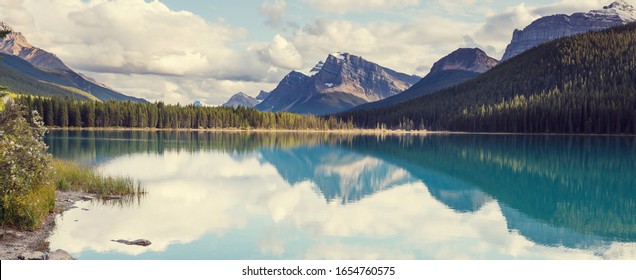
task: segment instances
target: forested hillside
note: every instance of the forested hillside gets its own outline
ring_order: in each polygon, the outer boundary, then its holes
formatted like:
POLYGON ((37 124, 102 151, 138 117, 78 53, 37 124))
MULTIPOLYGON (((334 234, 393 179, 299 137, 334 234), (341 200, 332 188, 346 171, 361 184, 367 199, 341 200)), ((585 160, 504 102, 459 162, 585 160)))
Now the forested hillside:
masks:
POLYGON ((393 128, 485 132, 570 133, 585 133, 608 134, 636 133, 636 23, 597 32, 588 33, 543 44, 503 63, 475 79, 455 87, 397 105, 375 109, 357 111, 339 115, 346 119, 352 116, 357 126, 368 127, 386 126, 393 128))
POLYGON ((68 97, 72 99, 85 100, 97 100, 97 98, 84 91, 68 86, 62 86, 58 84, 47 82, 41 79, 36 79, 20 73, 11 69, 10 67, 6 67, 8 63, 15 62, 19 62, 19 64, 26 66, 20 69, 34 69, 37 71, 44 72, 32 66, 19 58, 0 54, 0 84, 9 88, 11 92, 20 94, 51 97, 52 96, 68 97))

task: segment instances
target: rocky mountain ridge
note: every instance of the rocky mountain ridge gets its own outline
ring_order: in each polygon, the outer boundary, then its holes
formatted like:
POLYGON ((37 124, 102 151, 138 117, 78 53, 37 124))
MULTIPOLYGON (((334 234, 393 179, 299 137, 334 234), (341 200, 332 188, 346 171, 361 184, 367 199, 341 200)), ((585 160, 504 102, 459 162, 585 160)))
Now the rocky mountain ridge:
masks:
POLYGON ((227 107, 236 107, 240 106, 247 107, 252 107, 256 106, 259 102, 258 100, 250 96, 249 96, 242 92, 239 92, 231 97, 227 102, 222 105, 222 106, 227 107))
POLYGON ((431 69, 430 73, 410 88, 401 93, 379 101, 361 105, 355 108, 354 110, 375 108, 397 104, 421 96, 456 85, 474 78, 496 66, 498 62, 497 60, 488 56, 485 52, 478 48, 461 48, 438 60, 431 69))
POLYGON ((483 73, 489 70, 498 64, 497 60, 488 56, 484 51, 478 48, 461 48, 438 60, 432 67, 430 73, 435 73, 447 70, 460 70, 479 73, 483 73))
POLYGON ((636 9, 631 5, 623 0, 619 0, 599 10, 594 10, 584 13, 575 13, 571 15, 560 14, 543 17, 533 22, 522 30, 515 29, 511 43, 508 46, 502 59, 504 61, 542 43, 564 37, 571 36, 592 31, 598 31, 612 27, 636 21, 636 9))
MULTIPOLYGON (((58 69, 70 71, 71 69, 67 66, 55 55, 45 51, 30 44, 21 32, 11 31, 4 39, 0 40, 0 52, 3 53, 20 57, 35 66, 48 69, 58 69)), ((3 22, 0 22, 0 30, 15 30, 10 26, 3 22)))
MULTIPOLYGON (((0 30, 12 31, 0 40, 0 53, 21 59, 35 67, 26 67, 17 63, 9 63, 9 61, 0 61, 0 66, 13 73, 22 76, 22 80, 28 79, 52 84, 58 87, 67 89, 72 88, 80 92, 81 95, 92 96, 102 101, 113 100, 129 100, 137 102, 146 102, 145 100, 125 95, 112 89, 109 87, 71 69, 60 59, 54 54, 32 45, 28 41, 24 35, 20 32, 16 31, 10 26, 4 22, 0 22, 0 30)), ((25 94, 33 94, 29 92, 19 92, 25 94)))
POLYGON ((258 110, 275 112, 284 111, 305 114, 328 114, 343 111, 365 103, 381 100, 399 93, 407 89, 417 82, 420 78, 415 76, 397 72, 366 60, 362 57, 346 53, 336 53, 328 55, 325 61, 321 61, 310 71, 313 75, 309 76, 299 72, 293 71, 285 77, 263 102, 256 106, 258 110))

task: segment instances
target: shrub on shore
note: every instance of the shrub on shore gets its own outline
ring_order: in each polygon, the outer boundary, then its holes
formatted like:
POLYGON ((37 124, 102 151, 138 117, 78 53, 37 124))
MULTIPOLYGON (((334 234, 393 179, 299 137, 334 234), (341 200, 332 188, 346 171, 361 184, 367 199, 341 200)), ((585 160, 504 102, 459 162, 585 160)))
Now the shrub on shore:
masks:
POLYGON ((46 130, 41 119, 37 113, 31 113, 31 119, 27 121, 27 114, 23 106, 9 100, 5 105, 5 109, 0 112, 0 222, 4 225, 14 226, 23 229, 32 229, 38 227, 43 221, 47 214, 53 211, 55 206, 55 186, 51 182, 51 172, 49 164, 51 160, 51 155, 47 153, 47 145, 42 141, 46 130))
POLYGON ((120 196, 145 193, 139 183, 128 177, 105 177, 89 168, 79 166, 71 162, 59 160, 52 160, 52 156, 47 152, 48 147, 42 139, 47 130, 37 112, 27 114, 24 107, 8 100, 4 110, 0 111, 0 227, 13 227, 26 230, 33 230, 39 228, 43 223, 48 214, 53 212, 55 208, 56 189, 63 191, 78 191, 90 193, 105 197, 113 195, 120 196), (32 119, 27 120, 30 114, 32 119))
POLYGON ((55 209, 56 197, 56 193, 55 184, 50 184, 39 185, 34 187, 23 195, 11 199, 3 200, 3 224, 12 226, 21 229, 31 230, 39 228, 42 224, 47 215, 55 209))

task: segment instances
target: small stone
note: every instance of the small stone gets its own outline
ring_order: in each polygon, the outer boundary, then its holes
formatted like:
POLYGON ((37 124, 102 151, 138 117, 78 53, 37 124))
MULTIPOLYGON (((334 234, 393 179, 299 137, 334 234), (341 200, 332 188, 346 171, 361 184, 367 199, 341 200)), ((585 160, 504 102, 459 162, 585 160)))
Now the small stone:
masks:
POLYGON ((133 246, 134 245, 143 246, 147 246, 151 245, 151 242, 149 240, 141 239, 137 239, 139 240, 135 240, 131 242, 133 246))
POLYGON ((69 253, 63 250, 59 249, 58 250, 48 253, 48 260, 75 260, 69 253))
POLYGON ((144 247, 148 246, 152 244, 149 240, 143 239, 139 239, 132 241, 125 240, 121 239, 117 240, 111 240, 111 241, 128 245, 144 246, 144 247))
POLYGON ((108 200, 117 200, 122 199, 122 196, 116 195, 109 195, 109 196, 105 198, 108 200))
POLYGON ((82 211, 89 211, 90 209, 85 208, 81 208, 82 211))
POLYGON ((86 196, 82 196, 81 199, 84 200, 92 200, 96 198, 92 196, 84 195, 86 196))
POLYGON ((44 260, 45 258, 45 254, 39 251, 35 251, 33 252, 25 252, 19 255, 18 258, 20 260, 44 260))

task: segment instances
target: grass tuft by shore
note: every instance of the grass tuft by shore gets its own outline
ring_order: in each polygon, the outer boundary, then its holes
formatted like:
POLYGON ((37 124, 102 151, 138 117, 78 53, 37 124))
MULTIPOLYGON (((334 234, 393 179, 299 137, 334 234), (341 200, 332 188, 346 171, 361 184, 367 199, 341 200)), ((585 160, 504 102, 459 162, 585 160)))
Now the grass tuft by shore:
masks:
POLYGON ((120 177, 103 176, 100 173, 89 168, 80 166, 75 163, 57 159, 52 160, 53 169, 55 173, 54 177, 57 189, 61 191, 72 191, 83 192, 98 195, 102 197, 114 196, 135 195, 144 194, 145 190, 138 181, 128 177, 120 177))
POLYGON ((5 227, 11 227, 22 230, 35 230, 41 227, 47 216, 55 211, 56 203, 56 191, 69 192, 81 192, 95 195, 101 198, 107 199, 115 196, 125 199, 131 196, 136 197, 145 194, 145 190, 139 182, 127 177, 116 177, 104 176, 89 168, 80 166, 75 163, 63 160, 53 159, 50 163, 51 168, 49 179, 31 188, 22 195, 17 196, 12 199, 4 196, 0 213, 0 226, 5 227))

